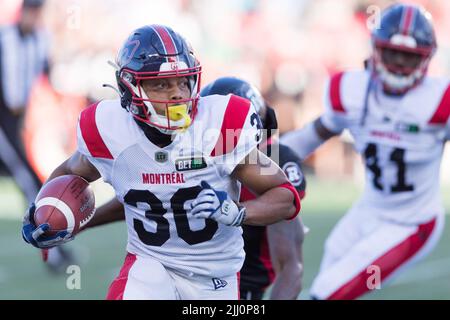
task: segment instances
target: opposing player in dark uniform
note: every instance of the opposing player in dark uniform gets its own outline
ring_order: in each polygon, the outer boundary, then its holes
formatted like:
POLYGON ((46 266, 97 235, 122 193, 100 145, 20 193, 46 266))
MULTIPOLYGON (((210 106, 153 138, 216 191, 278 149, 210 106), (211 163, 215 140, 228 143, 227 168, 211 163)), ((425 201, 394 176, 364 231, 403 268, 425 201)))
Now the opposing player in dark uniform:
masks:
MULTIPOLYGON (((260 300, 269 286, 273 284, 269 299, 296 299, 301 290, 303 267, 302 246, 304 235, 303 226, 299 217, 292 221, 284 221, 267 226, 253 226, 243 225, 244 248, 246 253, 245 261, 240 273, 241 278, 240 287, 240 298, 246 300, 260 300)), ((207 85, 201 92, 202 96, 218 94, 222 95, 233 94, 251 100, 259 113, 265 133, 259 149, 279 164, 292 184, 298 191, 302 198, 305 193, 306 182, 301 170, 300 159, 288 146, 278 143, 271 134, 277 130, 277 122, 274 110, 267 105, 258 90, 247 82, 237 78, 229 77, 223 77, 207 85)), ((254 194, 250 192, 247 188, 243 187, 241 192, 240 201, 247 201, 255 198, 254 194)))

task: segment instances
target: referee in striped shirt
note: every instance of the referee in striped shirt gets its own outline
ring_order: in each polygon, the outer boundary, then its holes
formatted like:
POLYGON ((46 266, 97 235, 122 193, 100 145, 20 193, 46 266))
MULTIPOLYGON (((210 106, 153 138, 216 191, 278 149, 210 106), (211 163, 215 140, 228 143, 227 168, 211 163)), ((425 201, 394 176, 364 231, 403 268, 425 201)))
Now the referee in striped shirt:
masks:
POLYGON ((24 0, 19 21, 15 24, 0 27, 0 159, 6 168, 14 178, 30 204, 34 200, 41 185, 40 181, 26 160, 21 133, 23 119, 33 83, 39 76, 48 71, 48 43, 46 34, 37 28, 41 14, 44 0, 24 0))
MULTIPOLYGON (((26 159, 21 133, 23 120, 33 84, 41 74, 49 74, 48 51, 48 37, 46 32, 38 28, 45 0, 23 0, 19 21, 12 25, 0 26, 0 161, 12 176, 26 197, 29 203, 33 202, 42 184, 26 159)), ((43 251, 43 258, 52 271, 61 272, 63 268, 71 258, 69 251, 59 248, 43 251)))

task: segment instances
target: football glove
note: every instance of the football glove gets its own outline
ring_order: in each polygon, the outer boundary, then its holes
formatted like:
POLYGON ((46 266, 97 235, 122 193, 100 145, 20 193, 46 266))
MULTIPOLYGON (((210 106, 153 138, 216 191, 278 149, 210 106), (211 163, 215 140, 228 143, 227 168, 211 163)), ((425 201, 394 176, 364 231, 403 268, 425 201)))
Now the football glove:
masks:
POLYGON ((34 246, 34 247, 43 249, 50 248, 60 245, 69 241, 73 240, 74 237, 66 231, 61 231, 53 236, 42 236, 46 231, 50 229, 50 225, 46 223, 36 226, 34 222, 34 213, 36 209, 35 205, 33 202, 28 209, 23 219, 22 236, 24 241, 34 246))
POLYGON ((214 189, 205 181, 201 181, 201 186, 203 189, 198 195, 196 199, 191 204, 191 213, 195 218, 212 219, 229 226, 241 226, 244 220, 246 211, 244 207, 238 207, 236 203, 231 199, 230 199, 226 191, 218 191, 214 189))

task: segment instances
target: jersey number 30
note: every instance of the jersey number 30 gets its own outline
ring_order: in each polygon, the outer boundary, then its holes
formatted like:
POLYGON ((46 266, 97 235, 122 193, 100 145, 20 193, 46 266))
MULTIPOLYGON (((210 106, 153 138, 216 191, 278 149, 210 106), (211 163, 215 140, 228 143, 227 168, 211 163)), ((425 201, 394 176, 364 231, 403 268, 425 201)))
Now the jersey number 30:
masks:
MULTIPOLYGON (((389 188, 392 193, 414 191, 414 185, 408 185, 405 178, 406 172, 406 164, 404 160, 405 149, 395 148, 390 156, 390 160, 397 165, 397 183, 389 188)), ((373 184, 375 188, 379 190, 383 190, 383 187, 380 181, 382 173, 382 170, 378 164, 377 151, 377 146, 371 142, 367 147, 364 153, 367 168, 373 173, 373 184)))
MULTIPOLYGON (((145 217, 156 224, 156 232, 151 232, 146 230, 142 221, 138 219, 133 220, 134 228, 140 240, 145 244, 151 246, 161 246, 170 238, 169 221, 163 215, 168 212, 163 206, 162 201, 155 196, 150 190, 129 190, 124 199, 125 203, 139 209, 139 203, 149 205, 151 209, 145 211, 145 217)), ((192 245, 208 241, 213 237, 218 228, 218 223, 210 219, 205 219, 205 226, 203 229, 194 231, 190 229, 187 212, 183 207, 186 201, 195 199, 202 189, 199 185, 195 187, 183 188, 178 190, 172 197, 170 201, 178 236, 190 245, 192 245)))

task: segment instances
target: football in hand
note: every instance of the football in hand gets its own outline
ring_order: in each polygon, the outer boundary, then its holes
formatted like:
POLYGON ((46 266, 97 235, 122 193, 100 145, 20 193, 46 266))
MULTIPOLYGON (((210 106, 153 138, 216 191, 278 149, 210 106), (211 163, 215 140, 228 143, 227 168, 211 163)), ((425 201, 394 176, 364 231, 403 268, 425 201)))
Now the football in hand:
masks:
POLYGON ((34 221, 37 226, 44 223, 48 223, 51 227, 44 234, 48 236, 52 236, 61 231, 66 231, 74 236, 91 220, 95 213, 95 198, 92 188, 86 180, 76 175, 64 175, 51 180, 42 187, 35 201, 36 208, 34 216, 34 221))

